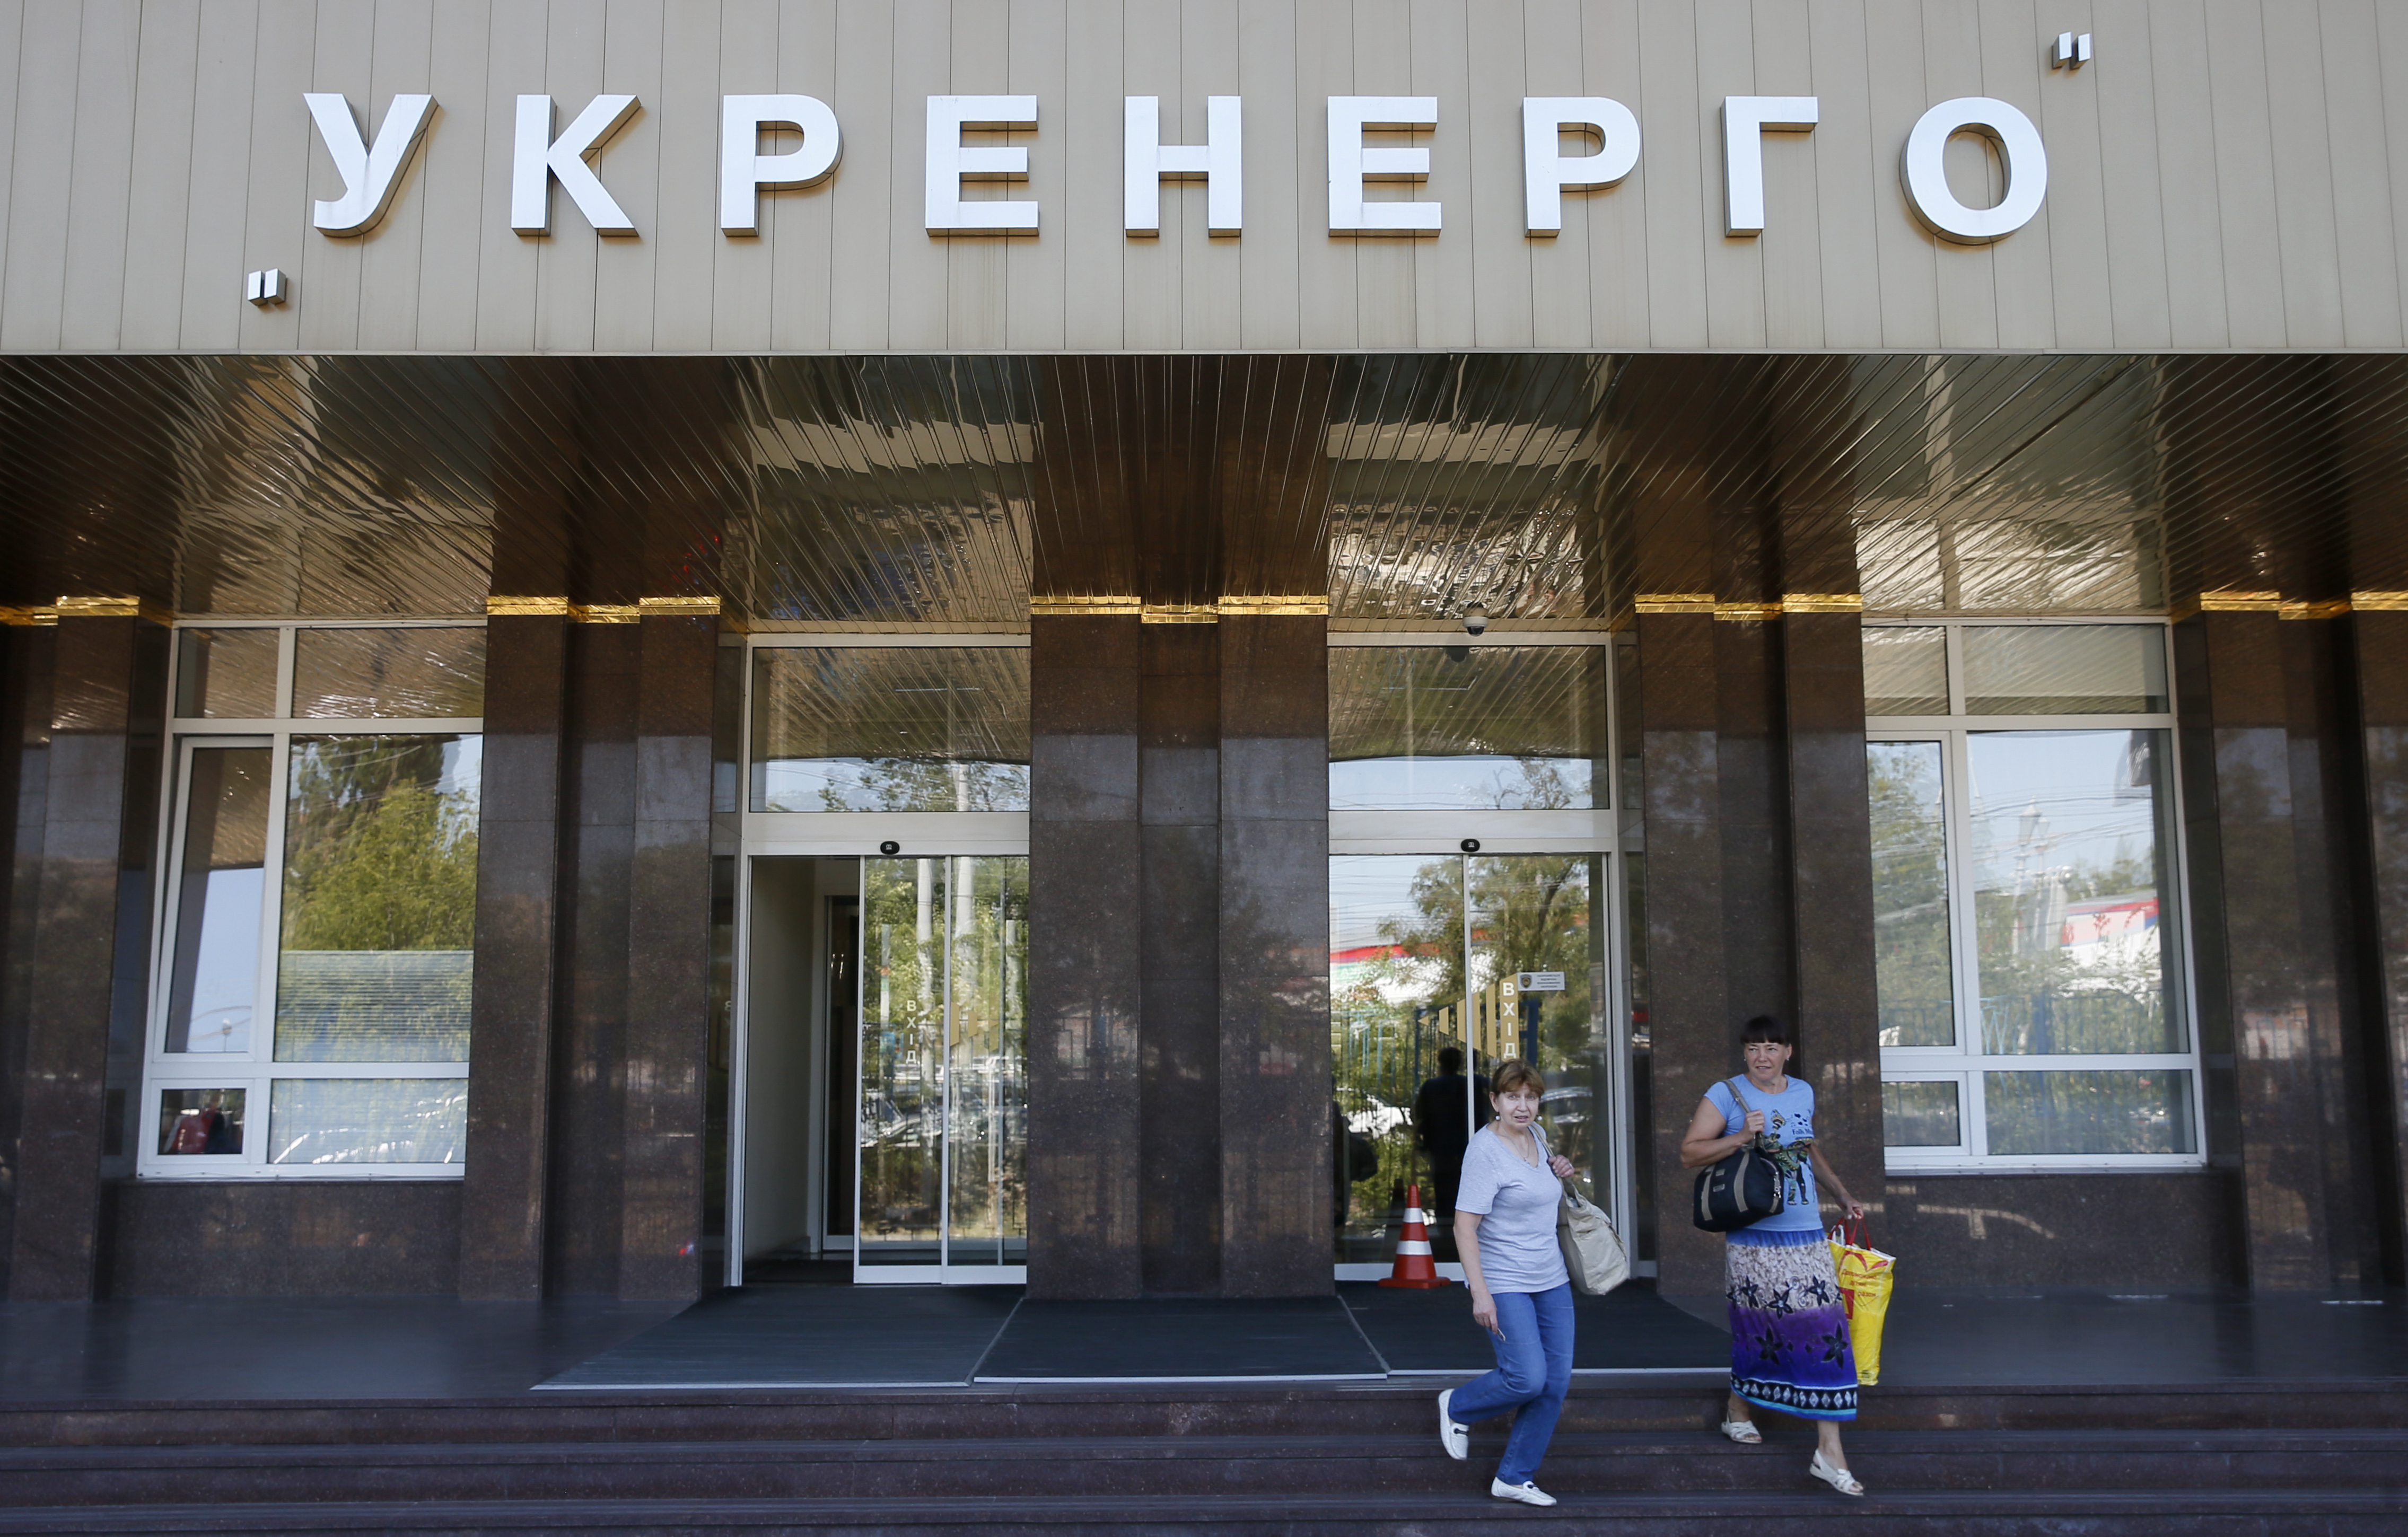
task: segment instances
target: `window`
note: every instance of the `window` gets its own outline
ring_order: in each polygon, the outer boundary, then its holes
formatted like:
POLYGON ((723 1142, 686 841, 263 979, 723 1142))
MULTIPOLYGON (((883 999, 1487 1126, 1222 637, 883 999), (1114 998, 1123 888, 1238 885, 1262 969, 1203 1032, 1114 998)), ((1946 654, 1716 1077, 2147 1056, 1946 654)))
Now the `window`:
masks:
POLYGON ((752 651, 751 808, 752 812, 1026 812, 1030 747, 1028 650, 1020 647, 892 647, 888 648, 761 647, 752 651))
POLYGON ((1885 1137, 1892 1170, 2185 1166, 2201 1161, 2197 1050, 2187 1002, 2165 629, 2153 623, 1869 625, 1864 637, 1879 1034, 1883 1045, 1885 1137))
POLYGON ((151 1177, 458 1175, 464 1154, 480 778, 484 632, 476 626, 235 627, 180 629, 176 651, 174 793, 147 1083, 138 1172, 151 1177))

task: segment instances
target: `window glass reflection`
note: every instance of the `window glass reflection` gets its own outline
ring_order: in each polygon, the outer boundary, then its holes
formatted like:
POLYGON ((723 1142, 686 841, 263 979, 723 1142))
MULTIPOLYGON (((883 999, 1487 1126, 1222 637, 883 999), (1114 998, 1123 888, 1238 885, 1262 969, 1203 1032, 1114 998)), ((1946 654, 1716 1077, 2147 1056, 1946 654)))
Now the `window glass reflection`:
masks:
POLYGON ((2173 956, 2164 941, 2172 889, 2166 860, 2172 833, 2164 782, 2166 732, 2121 730, 1971 733, 1968 736, 1983 1051, 1992 1054, 2173 1053, 2187 1049, 2180 1012, 2170 996, 2173 956))
POLYGON ((1971 714, 2112 714, 2163 713, 2170 705, 2162 628, 2153 625, 1969 625, 1962 633, 1967 711, 1971 714))
POLYGON ((269 811, 270 749, 265 747, 201 747, 188 754, 188 801, 179 870, 165 1048, 174 1053, 248 1053, 258 986, 265 836, 269 811))
POLYGON ((171 1089, 161 1092, 157 1151, 163 1155, 239 1155, 242 1150, 246 1093, 240 1087, 211 1089, 171 1089))
POLYGON ((1025 1264, 1027 862, 1025 858, 962 858, 949 860, 950 921, 950 1188, 948 1262, 954 1264, 1025 1264))
POLYGON ((1329 650, 1329 804, 1332 810, 1592 809, 1609 800, 1604 647, 1338 647, 1329 650))
POLYGON ((1910 1081, 1883 1082, 1884 1142, 1887 1147, 1956 1147, 1962 1143, 1958 1086, 1955 1081, 1910 1081))
POLYGON ((182 718, 265 719, 277 715, 276 684, 280 632, 271 627, 221 630, 189 629, 179 631, 175 715, 182 718))
POLYGON ((1862 633, 1862 644, 1866 714, 1872 716, 1947 714, 1949 709, 1945 628, 1903 626, 1867 626, 1862 633))
POLYGON ((271 1086, 270 1164, 458 1163, 463 1160, 467 1079, 448 1077, 384 1079, 279 1079, 271 1086))
POLYGON ((296 633, 293 715, 305 719, 382 718, 477 718, 483 714, 486 632, 480 627, 302 629, 296 633))
POLYGON ((759 648, 753 653, 751 809, 756 812, 953 811, 1025 811, 1030 747, 1027 651, 1022 648, 759 648))
POLYGON ((482 738, 472 735, 295 737, 292 742, 284 849, 281 948, 278 975, 276 1059, 282 1061, 465 1061, 468 1051, 482 738))
POLYGON ((2121 1071, 1989 1072, 1983 1075, 1988 1150, 1995 1156, 2194 1154, 2198 1149, 2191 1103, 2191 1074, 2186 1071, 2150 1069, 2121 1071))
POLYGON ((1866 748, 1872 860, 1878 1027, 1885 1046, 1946 1046, 1956 1042, 1954 989, 1950 941, 1942 743, 1935 742, 1869 742, 1866 748))

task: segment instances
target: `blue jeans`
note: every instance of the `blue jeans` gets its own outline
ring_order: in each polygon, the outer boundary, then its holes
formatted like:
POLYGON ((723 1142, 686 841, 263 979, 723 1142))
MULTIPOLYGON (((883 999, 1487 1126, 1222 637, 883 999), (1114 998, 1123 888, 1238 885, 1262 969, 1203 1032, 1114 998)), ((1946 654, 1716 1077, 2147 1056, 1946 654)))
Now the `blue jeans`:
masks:
POLYGON ((1573 1356, 1574 1316, 1570 1287, 1565 1284, 1539 1293, 1501 1292, 1492 1294, 1500 1332, 1491 1337, 1498 1367, 1454 1391, 1449 1403, 1449 1417, 1466 1425, 1511 1412, 1513 1416, 1506 1449, 1496 1477, 1512 1486, 1532 1481, 1548 1446, 1569 1388, 1573 1356))

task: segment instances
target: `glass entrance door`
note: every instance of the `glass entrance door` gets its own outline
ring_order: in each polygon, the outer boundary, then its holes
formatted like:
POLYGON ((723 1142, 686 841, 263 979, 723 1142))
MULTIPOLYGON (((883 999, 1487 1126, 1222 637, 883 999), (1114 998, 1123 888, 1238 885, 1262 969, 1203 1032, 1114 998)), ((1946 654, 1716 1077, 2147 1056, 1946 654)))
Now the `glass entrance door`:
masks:
POLYGON ((1027 861, 1024 855, 866 859, 862 877, 855 1279, 864 1282, 1016 1280, 1025 1278, 1026 1231, 1026 1049, 1027 861))
MULTIPOLYGON (((1605 914, 1610 857, 1596 852, 1486 855, 1340 855, 1331 858, 1332 942, 1331 999, 1336 1099, 1349 1142, 1340 1154, 1361 1167, 1365 1142, 1377 1164, 1368 1177, 1350 1180, 1339 1221, 1336 1258, 1342 1276, 1385 1274, 1407 1188, 1418 1183, 1434 1223, 1450 1204, 1465 1138, 1489 1116, 1473 1084, 1510 1056, 1530 1060, 1543 1075, 1542 1121, 1551 1148, 1572 1159, 1601 1201, 1613 1203, 1619 1087, 1615 1081, 1605 914)), ((1451 1239, 1434 1225, 1433 1240, 1441 1259, 1452 1259, 1451 1239)))

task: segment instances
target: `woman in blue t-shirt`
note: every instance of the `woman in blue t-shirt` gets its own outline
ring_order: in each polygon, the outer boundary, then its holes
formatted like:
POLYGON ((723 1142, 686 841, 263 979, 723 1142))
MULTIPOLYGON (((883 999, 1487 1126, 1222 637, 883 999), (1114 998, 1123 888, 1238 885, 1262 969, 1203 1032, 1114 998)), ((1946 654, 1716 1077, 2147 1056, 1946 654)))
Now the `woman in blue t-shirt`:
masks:
POLYGON ((1732 1337, 1731 1389, 1722 1431, 1742 1445, 1761 1444, 1750 1405, 1777 1409, 1817 1421, 1818 1444, 1809 1473, 1845 1494, 1861 1496, 1864 1487, 1847 1470, 1839 1424, 1856 1416, 1857 1377, 1845 1311, 1820 1213, 1817 1182, 1828 1188, 1846 1218, 1860 1219, 1864 1214, 1830 1166, 1814 1131, 1814 1095, 1810 1085, 1784 1073, 1795 1046, 1788 1027, 1768 1016, 1750 1019, 1742 1034, 1746 1075, 1713 1085, 1698 1107, 1680 1150, 1684 1169, 1703 1169, 1762 1136, 1784 1174, 1784 1210, 1727 1235, 1726 1277, 1732 1337))

